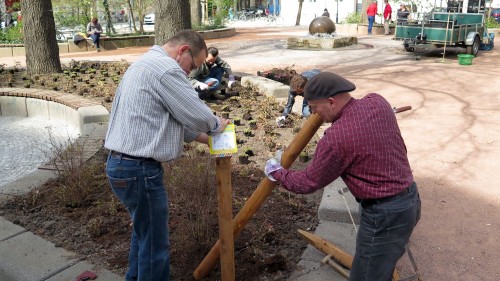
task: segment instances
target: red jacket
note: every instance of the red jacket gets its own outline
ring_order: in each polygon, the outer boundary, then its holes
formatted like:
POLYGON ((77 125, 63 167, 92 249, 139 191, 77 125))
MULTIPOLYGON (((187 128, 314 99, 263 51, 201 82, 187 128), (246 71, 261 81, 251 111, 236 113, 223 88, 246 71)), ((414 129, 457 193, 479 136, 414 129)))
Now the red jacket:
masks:
POLYGON ((372 5, 371 3, 367 9, 367 15, 370 16, 375 16, 377 13, 377 5, 376 3, 372 3, 372 5))
POLYGON ((387 20, 391 19, 392 11, 392 9, 389 3, 388 2, 384 9, 384 19, 387 20))

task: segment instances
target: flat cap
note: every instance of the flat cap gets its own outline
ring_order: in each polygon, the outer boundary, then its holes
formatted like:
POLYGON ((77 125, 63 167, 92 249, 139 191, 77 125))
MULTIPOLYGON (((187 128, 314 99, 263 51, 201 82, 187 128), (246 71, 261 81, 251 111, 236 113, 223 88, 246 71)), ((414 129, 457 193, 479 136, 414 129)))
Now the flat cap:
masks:
POLYGON ((353 91, 357 88, 355 85, 346 79, 336 74, 329 72, 321 72, 310 79, 307 83, 304 90, 304 96, 306 100, 314 100, 332 97, 337 94, 349 92, 353 91))

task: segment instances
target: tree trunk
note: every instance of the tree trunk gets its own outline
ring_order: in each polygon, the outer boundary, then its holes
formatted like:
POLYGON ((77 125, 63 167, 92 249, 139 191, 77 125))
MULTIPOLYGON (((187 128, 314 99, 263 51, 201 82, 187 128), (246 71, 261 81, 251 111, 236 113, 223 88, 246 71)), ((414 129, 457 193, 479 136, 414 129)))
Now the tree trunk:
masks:
POLYGON ((301 13, 303 2, 304 0, 299 0, 299 7, 297 16, 296 20, 296 24, 294 25, 299 26, 300 24, 301 13))
POLYGON ((137 30, 134 17, 133 9, 132 5, 131 0, 128 0, 127 2, 129 10, 129 22, 131 22, 132 27, 133 25, 134 32, 137 32, 137 30))
POLYGON ((113 33, 114 34, 116 34, 116 31, 113 26, 111 14, 109 7, 109 5, 108 0, 103 0, 103 5, 105 10, 106 20, 107 21, 106 28, 106 34, 109 35, 113 33))
POLYGON ((31 0, 29 1, 21 1, 21 7, 23 15, 23 25, 24 41, 26 56, 27 71, 33 74, 62 72, 59 54, 59 48, 56 39, 56 31, 51 0, 31 0))
POLYGON ((155 44, 162 45, 171 37, 181 30, 191 29, 190 5, 186 5, 186 0, 155 0, 155 44))
POLYGON ((360 12, 362 17, 362 22, 364 23, 368 23, 367 11, 368 7, 373 1, 374 0, 363 0, 362 3, 362 7, 360 12))
POLYGON ((191 22, 192 26, 200 26, 201 24, 201 5, 200 0, 190 0, 191 12, 190 10, 191 16, 191 22))

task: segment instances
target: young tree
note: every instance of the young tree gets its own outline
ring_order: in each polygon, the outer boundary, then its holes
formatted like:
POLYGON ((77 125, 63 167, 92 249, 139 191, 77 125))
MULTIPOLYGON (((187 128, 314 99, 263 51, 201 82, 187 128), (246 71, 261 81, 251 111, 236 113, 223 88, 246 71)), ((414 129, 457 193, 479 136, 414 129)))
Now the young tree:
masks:
POLYGON ((51 0, 31 0, 29 1, 21 1, 21 7, 23 19, 23 28, 26 56, 27 71, 34 74, 43 73, 62 72, 59 54, 59 50, 56 39, 56 32, 51 0))
POLYGON ((191 29, 190 7, 189 2, 182 0, 155 0, 155 43, 158 45, 162 45, 171 37, 179 31, 187 29, 191 29))

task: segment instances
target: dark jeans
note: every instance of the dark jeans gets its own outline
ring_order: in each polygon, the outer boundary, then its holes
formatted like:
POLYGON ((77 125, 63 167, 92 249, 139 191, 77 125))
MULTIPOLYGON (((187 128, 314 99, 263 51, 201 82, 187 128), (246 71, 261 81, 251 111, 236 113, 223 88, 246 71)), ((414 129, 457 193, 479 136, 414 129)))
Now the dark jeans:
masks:
POLYGON ((126 281, 144 280, 151 281, 155 280, 168 281, 170 268, 169 263, 168 203, 168 197, 163 182, 163 169, 161 164, 153 159, 135 158, 123 154, 116 156, 109 154, 107 162, 106 173, 113 191, 127 209, 132 219, 133 225, 129 256, 129 268, 125 277, 126 281))
POLYGON ((206 83, 207 85, 207 83, 212 81, 215 82, 212 86, 209 87, 209 90, 215 90, 220 86, 222 79, 223 76, 225 72, 223 68, 219 66, 215 66, 211 68, 209 75, 201 80, 201 82, 206 83))
POLYGON ((100 48, 99 43, 100 37, 100 33, 93 33, 95 34, 91 34, 90 36, 92 40, 96 47, 97 48, 99 49, 100 48))
MULTIPOLYGON (((292 110, 295 100, 296 95, 295 93, 290 91, 288 97, 287 103, 284 110, 282 115, 286 117, 292 110)), ((310 110, 308 104, 308 103, 304 97, 302 107, 302 114, 304 117, 308 117, 310 114, 310 110)))
POLYGON ((368 34, 372 34, 372 28, 374 23, 375 17, 376 16, 368 16, 368 34))
POLYGON ((350 275, 350 281, 390 281, 397 262, 403 253, 415 226, 420 218, 421 204, 417 187, 414 182, 409 188, 409 192, 402 195, 397 195, 388 199, 376 200, 361 200, 361 206, 360 227, 357 235, 356 250, 350 275))

